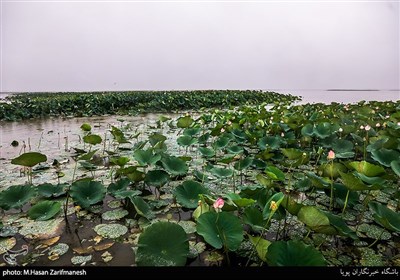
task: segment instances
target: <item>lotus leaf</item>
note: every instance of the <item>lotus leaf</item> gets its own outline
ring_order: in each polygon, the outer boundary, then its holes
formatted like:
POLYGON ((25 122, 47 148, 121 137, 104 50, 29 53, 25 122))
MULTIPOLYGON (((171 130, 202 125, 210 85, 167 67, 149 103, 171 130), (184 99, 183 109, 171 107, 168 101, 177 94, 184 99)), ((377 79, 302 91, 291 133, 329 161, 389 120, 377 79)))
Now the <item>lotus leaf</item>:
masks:
POLYGON ((291 241, 276 241, 269 245, 267 255, 267 261, 268 265, 273 266, 325 266, 326 262, 322 254, 312 246, 307 245, 300 241, 289 240, 291 241))
POLYGON ((400 232, 400 214, 393 211, 381 204, 377 202, 371 202, 370 201, 369 206, 373 213, 374 213, 373 216, 376 222, 387 229, 392 230, 390 231, 400 232))
POLYGON ((167 156, 169 157, 166 157, 161 160, 162 162, 163 167, 171 174, 175 176, 179 175, 183 175, 187 173, 188 169, 188 167, 184 161, 176 157, 172 156, 167 156))
POLYGON ((77 181, 72 184, 70 195, 75 200, 73 201, 83 208, 87 209, 92 205, 102 201, 105 196, 106 190, 103 184, 99 182, 95 181, 81 180, 82 181, 77 181))
POLYGON ((185 266, 189 250, 189 244, 187 235, 181 226, 175 223, 163 222, 158 222, 148 226, 139 237, 138 246, 136 257, 136 264, 139 266, 185 266))
POLYGON ((12 208, 18 209, 23 207, 35 194, 35 191, 33 187, 26 185, 19 185, 17 186, 12 186, 5 190, 0 193, 0 207, 4 209, 4 210, 8 210, 12 208))
POLYGON ((201 184, 197 182, 189 180, 184 182, 175 189, 174 194, 177 200, 182 206, 190 209, 194 209, 197 208, 199 199, 199 194, 208 194, 209 192, 207 188, 206 188, 201 184))
POLYGON ((215 248, 220 249, 223 247, 228 250, 233 251, 237 250, 243 239, 243 229, 239 218, 232 214, 227 212, 215 213, 217 212, 206 212, 199 217, 197 221, 197 233, 203 237, 207 243, 211 245, 215 248))
POLYGON ((100 144, 102 142, 102 138, 98 135, 92 134, 88 135, 87 135, 83 137, 83 141, 86 143, 93 145, 100 144))
POLYGON ((126 226, 119 224, 99 224, 94 227, 94 231, 99 235, 105 238, 115 239, 127 233, 128 232, 128 228, 126 226))
POLYGON ((11 160, 11 163, 14 164, 23 166, 28 167, 32 167, 39 163, 47 161, 47 156, 43 154, 36 152, 26 152, 28 153, 24 153, 17 157, 11 160))
POLYGON ((28 214, 31 219, 32 219, 40 221, 44 221, 49 219, 55 216, 59 212, 61 208, 61 204, 60 202, 56 202, 50 201, 45 200, 40 202, 29 209, 28 214))
POLYGON ((398 160, 400 158, 400 154, 399 152, 395 150, 391 150, 383 148, 381 148, 383 149, 375 150, 371 152, 372 158, 381 164, 387 167, 390 167, 391 162, 394 161, 398 160))
POLYGON ((166 171, 162 170, 152 170, 147 172, 146 176, 144 181, 148 184, 152 186, 160 187, 166 184, 169 180, 169 175, 166 171))
POLYGON ((37 187, 39 195, 40 195, 44 197, 58 197, 66 193, 65 189, 68 187, 68 184, 62 184, 54 185, 49 183, 46 183, 42 184, 37 187))
POLYGON ((385 172, 384 168, 381 166, 372 164, 368 162, 364 161, 353 161, 348 164, 349 166, 358 172, 366 176, 371 177, 372 177, 384 174, 385 172))

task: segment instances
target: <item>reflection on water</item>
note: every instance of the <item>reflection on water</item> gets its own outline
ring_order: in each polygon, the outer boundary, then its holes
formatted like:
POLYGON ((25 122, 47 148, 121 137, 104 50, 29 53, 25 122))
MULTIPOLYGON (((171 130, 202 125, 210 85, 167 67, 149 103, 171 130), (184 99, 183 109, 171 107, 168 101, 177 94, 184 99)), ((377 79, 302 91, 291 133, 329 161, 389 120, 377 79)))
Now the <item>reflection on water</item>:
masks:
POLYGON ((102 134, 112 125, 118 126, 122 123, 118 120, 125 120, 131 124, 133 128, 153 124, 159 119, 160 114, 143 114, 136 116, 110 116, 94 117, 72 118, 53 118, 45 119, 27 120, 16 122, 0 122, 0 158, 10 159, 19 155, 23 150, 23 143, 26 145, 25 151, 43 151, 49 156, 54 156, 60 154, 60 151, 65 149, 68 143, 75 143, 80 140, 82 133, 80 127, 83 123, 89 123, 92 127, 92 133, 99 133, 104 138, 102 134), (15 147, 10 145, 13 140, 19 141, 19 146, 15 147))

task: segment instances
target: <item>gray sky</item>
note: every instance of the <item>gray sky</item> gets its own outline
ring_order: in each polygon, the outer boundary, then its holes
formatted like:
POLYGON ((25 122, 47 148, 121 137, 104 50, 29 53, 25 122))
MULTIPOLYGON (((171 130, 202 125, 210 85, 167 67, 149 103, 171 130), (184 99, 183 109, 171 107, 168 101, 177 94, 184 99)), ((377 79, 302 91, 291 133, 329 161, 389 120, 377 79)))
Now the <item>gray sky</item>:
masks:
POLYGON ((400 89, 399 3, 386 1, 370 2, 335 2, 331 1, 285 2, 195 2, 178 3, 165 1, 153 2, 67 2, 9 1, 1 0, 1 40, 2 68, 1 91, 56 91, 197 89, 307 89, 350 88, 400 89))

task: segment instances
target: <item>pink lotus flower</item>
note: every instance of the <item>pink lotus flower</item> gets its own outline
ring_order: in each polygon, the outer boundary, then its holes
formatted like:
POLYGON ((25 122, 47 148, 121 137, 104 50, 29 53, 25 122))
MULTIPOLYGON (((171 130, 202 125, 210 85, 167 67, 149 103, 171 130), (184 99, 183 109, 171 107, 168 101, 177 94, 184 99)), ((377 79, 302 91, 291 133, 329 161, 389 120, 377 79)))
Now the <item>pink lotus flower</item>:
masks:
POLYGON ((213 206, 216 211, 221 210, 224 205, 224 200, 222 198, 218 198, 214 203, 213 206))
POLYGON ((370 125, 366 125, 365 128, 366 131, 368 131, 372 128, 371 127, 370 125))
POLYGON ((330 150, 328 153, 327 159, 329 160, 333 160, 335 158, 335 154, 333 150, 330 150))

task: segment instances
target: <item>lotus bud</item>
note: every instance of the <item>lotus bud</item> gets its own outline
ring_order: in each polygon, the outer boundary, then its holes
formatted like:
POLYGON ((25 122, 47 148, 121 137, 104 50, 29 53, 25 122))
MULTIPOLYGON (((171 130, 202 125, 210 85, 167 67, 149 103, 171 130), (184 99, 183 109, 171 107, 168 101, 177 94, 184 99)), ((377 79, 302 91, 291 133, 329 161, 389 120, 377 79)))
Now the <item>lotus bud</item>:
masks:
POLYGON ((333 150, 330 150, 328 153, 327 159, 329 160, 333 160, 335 158, 335 154, 333 150))
POLYGON ((213 205, 214 209, 218 212, 221 211, 221 210, 224 205, 224 200, 222 198, 218 198, 214 203, 213 205))
POLYGON ((271 201, 270 208, 269 209, 273 211, 276 211, 278 208, 278 206, 276 202, 275 201, 271 201))
POLYGON ((371 127, 370 125, 366 125, 365 128, 366 131, 368 131, 372 128, 371 127))

